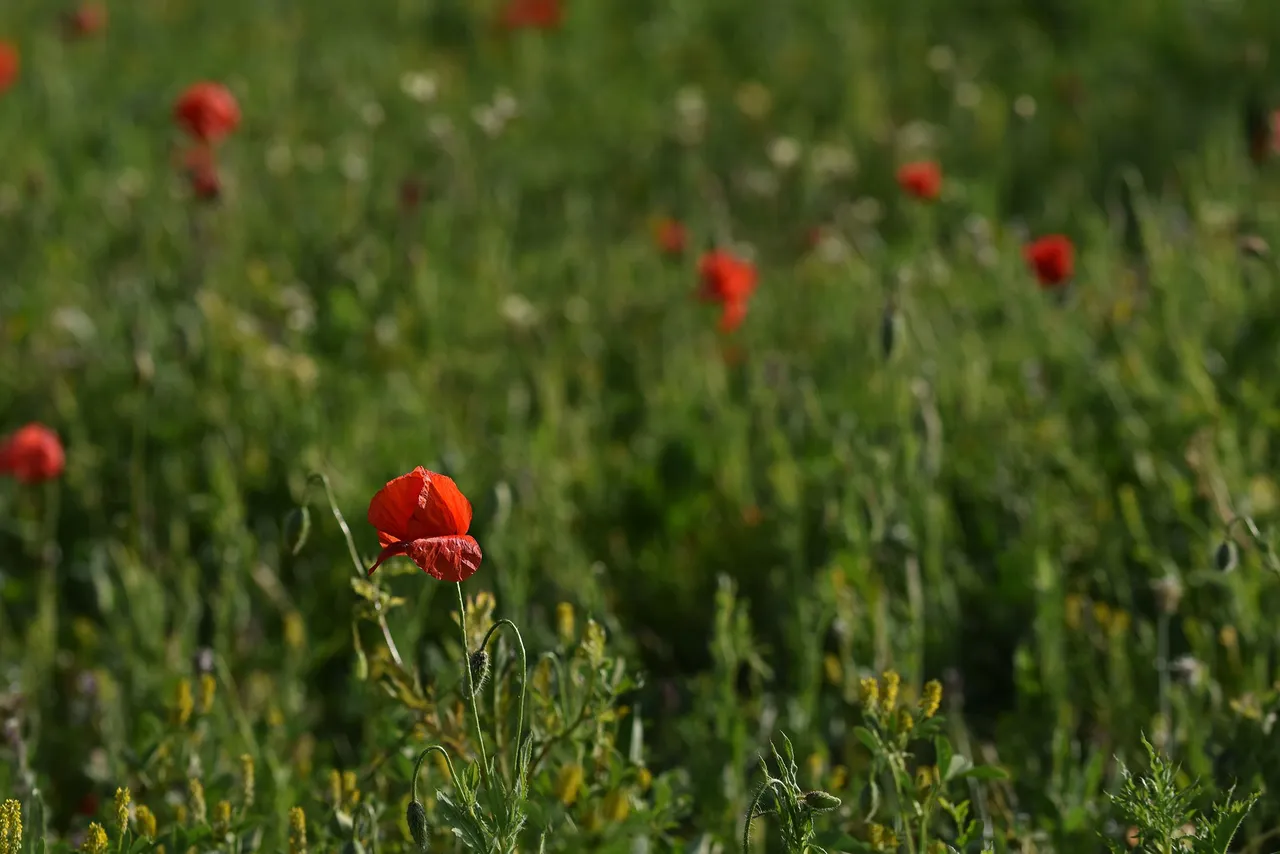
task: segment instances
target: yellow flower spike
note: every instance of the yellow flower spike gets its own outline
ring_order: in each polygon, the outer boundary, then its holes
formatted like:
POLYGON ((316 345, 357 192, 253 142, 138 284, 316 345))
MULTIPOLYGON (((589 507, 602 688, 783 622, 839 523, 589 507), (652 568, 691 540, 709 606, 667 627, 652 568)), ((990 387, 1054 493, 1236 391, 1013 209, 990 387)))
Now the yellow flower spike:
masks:
POLYGON ((241 755, 239 759, 240 767, 240 797, 242 808, 247 809, 253 805, 255 794, 256 779, 255 764, 252 755, 246 753, 241 755))
POLYGON ((327 781, 327 788, 328 800, 335 809, 340 807, 343 801, 342 792, 342 774, 336 769, 331 769, 328 774, 327 781))
POLYGON ((179 804, 175 806, 174 814, 176 823, 180 826, 186 826, 188 822, 188 811, 185 804, 179 804))
POLYGON ((903 734, 908 734, 913 730, 915 722, 912 712, 907 707, 903 707, 898 710, 898 731, 903 734))
POLYGON ((882 674, 883 690, 883 698, 882 707, 887 712, 891 712, 895 709, 899 691, 901 679, 899 674, 893 670, 887 670, 882 674))
POLYGON ((193 822, 198 825, 207 823, 207 811, 203 783, 198 779, 193 777, 188 780, 188 804, 193 822))
POLYGON ((829 683, 837 686, 841 684, 843 680, 843 669, 839 658, 834 653, 827 653, 823 659, 824 676, 829 683))
POLYGON ((306 819, 305 813, 300 806, 290 808, 289 815, 288 854, 306 854, 307 850, 306 819))
POLYGON ((215 835, 219 837, 225 837, 230 833, 230 829, 232 813, 232 806, 230 802, 226 800, 221 800, 216 803, 213 813, 213 827, 215 835))
POLYGON ((95 822, 90 824, 80 850, 86 854, 106 854, 108 847, 108 839, 105 829, 99 824, 95 822))
POLYGON ((358 787, 358 780, 355 771, 344 771, 341 776, 344 806, 348 812, 354 813, 355 809, 361 798, 361 793, 358 787))
POLYGON ((873 677, 864 677, 859 682, 859 703, 867 711, 873 713, 877 710, 879 702, 880 688, 879 682, 873 677))
POLYGON ((1109 629, 1112 619, 1112 612, 1110 606, 1103 602, 1096 602, 1093 606, 1093 613, 1094 619, 1098 626, 1105 631, 1109 629))
POLYGON ((637 773, 637 781, 639 788, 642 793, 648 791, 652 784, 652 773, 645 767, 640 767, 637 773))
POLYGON ((581 644, 581 648, 588 661, 593 667, 598 666, 603 662, 605 649, 605 633, 603 628, 592 619, 588 619, 584 630, 584 634, 581 644))
POLYGON ((848 782, 848 769, 843 765, 837 765, 832 770, 827 788, 835 792, 838 792, 844 789, 848 782))
POLYGON ((603 804, 603 812, 606 820, 615 824, 621 823, 628 817, 630 809, 630 799, 624 789, 616 789, 608 793, 603 804))
POLYGON ((576 800, 585 776, 581 765, 574 763, 562 767, 559 772, 555 783, 554 792, 558 800, 566 806, 571 806, 576 800))
POLYGON ((134 818, 136 829, 138 834, 148 839, 154 839, 157 834, 157 820, 155 814, 145 804, 139 804, 136 809, 134 818))
POLYGON ((826 767, 826 762, 824 757, 819 753, 815 752, 808 756, 806 762, 808 779, 815 781, 819 780, 823 777, 826 767))
POLYGON ((296 651, 301 649, 305 643, 306 639, 305 624, 300 614, 296 611, 290 611, 284 616, 283 625, 283 634, 286 646, 291 650, 296 651))
POLYGON ((191 683, 189 679, 182 679, 177 686, 173 711, 173 721, 179 727, 184 727, 189 721, 194 709, 194 702, 191 683))
POLYGON ((0 854, 20 854, 22 847, 23 826, 20 802, 15 799, 7 799, 0 806, 0 854))
POLYGON ((576 618, 573 605, 568 602, 560 602, 556 609, 556 618, 557 634, 561 643, 567 646, 573 641, 576 635, 576 618))
POLYGON ((114 800, 114 809, 117 835, 122 837, 128 827, 129 815, 129 808, 131 801, 131 793, 127 787, 118 787, 115 793, 114 800))
POLYGON ((926 719, 933 717, 937 712, 940 706, 942 695, 942 684, 937 680, 931 680, 924 685, 919 703, 919 707, 922 715, 926 719))
POLYGON ((214 677, 210 674, 201 674, 200 681, 198 707, 200 715, 207 715, 212 709, 216 694, 217 683, 214 677))

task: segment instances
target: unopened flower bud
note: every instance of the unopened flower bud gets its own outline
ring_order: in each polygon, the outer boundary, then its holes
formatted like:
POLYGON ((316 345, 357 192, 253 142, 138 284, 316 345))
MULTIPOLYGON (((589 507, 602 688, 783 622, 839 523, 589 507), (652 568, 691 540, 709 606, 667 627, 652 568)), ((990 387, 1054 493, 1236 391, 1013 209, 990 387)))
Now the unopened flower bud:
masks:
POLYGON ((1229 573, 1235 569, 1238 561, 1238 553, 1234 542, 1228 538, 1220 543, 1215 552, 1215 564, 1218 570, 1223 573, 1229 573))
POLYGON ((469 669, 473 692, 479 693, 486 682, 490 672, 490 657, 486 650, 481 649, 471 654, 469 658, 469 669))
POLYGON ((840 798, 824 791, 815 791, 804 793, 803 799, 805 806, 815 812, 826 812, 834 810, 840 806, 842 802, 840 798))
POLYGON ((411 835, 420 852, 428 851, 428 827, 426 813, 422 804, 415 800, 410 800, 406 810, 406 821, 411 835))

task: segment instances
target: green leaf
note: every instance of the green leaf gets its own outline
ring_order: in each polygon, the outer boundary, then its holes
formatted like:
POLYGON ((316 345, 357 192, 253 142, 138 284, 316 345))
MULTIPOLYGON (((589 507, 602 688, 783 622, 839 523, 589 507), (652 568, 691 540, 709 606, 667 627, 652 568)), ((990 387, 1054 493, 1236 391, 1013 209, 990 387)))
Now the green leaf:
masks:
POLYGON ((879 739, 868 728, 861 726, 855 726, 853 730, 855 737, 870 751, 874 754, 878 754, 881 752, 879 739))
POLYGON ((951 756, 945 772, 943 776, 943 781, 951 781, 972 768, 972 761, 967 757, 959 754, 955 754, 951 756))
POLYGON ((970 767, 969 768, 955 775, 953 779, 973 779, 983 781, 1008 779, 1008 773, 1003 769, 996 766, 986 765, 970 767))
POLYGON ((950 770, 951 762, 954 752, 952 747, 948 739, 945 735, 939 735, 934 741, 936 759, 935 764, 937 768, 950 770))
POLYGON ((1212 843, 1212 851, 1216 854, 1227 854, 1231 842, 1239 827, 1260 796, 1260 793, 1255 793, 1243 801, 1230 801, 1222 807, 1217 817, 1218 821, 1214 831, 1212 843))

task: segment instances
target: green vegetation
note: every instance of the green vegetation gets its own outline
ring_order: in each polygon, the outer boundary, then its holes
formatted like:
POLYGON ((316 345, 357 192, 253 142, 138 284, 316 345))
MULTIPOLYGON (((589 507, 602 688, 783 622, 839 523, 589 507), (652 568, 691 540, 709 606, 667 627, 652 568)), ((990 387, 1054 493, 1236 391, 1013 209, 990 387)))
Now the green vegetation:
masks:
POLYGON ((48 850, 641 852, 1118 851, 1272 852, 1279 847, 1280 565, 1273 548, 1280 516, 1280 282, 1270 248, 1280 242, 1280 151, 1264 156, 1279 95, 1280 7, 1272 0, 818 0, 786 2, 567 0, 561 27, 505 31, 487 0, 115 2, 105 28, 70 39, 47 0, 3 0, 0 39, 18 46, 20 75, 0 96, 0 435, 41 421, 65 446, 65 472, 37 483, 0 483, 0 854, 48 850), (397 556, 366 578, 380 545, 365 508, 382 484, 419 466, 451 476, 471 502, 483 564, 459 589, 397 556), (700 254, 714 245, 754 263, 758 279, 736 331, 698 299, 700 254), (243 118, 210 154, 192 146, 174 120, 174 101, 200 79, 225 84, 243 118), (1065 233, 1077 251, 1070 283, 1040 288, 1022 253, 1030 239, 1065 233), (916 160, 942 165, 941 196, 926 202, 897 186, 897 167, 916 160), (688 228, 683 252, 654 239, 659 216, 688 228))

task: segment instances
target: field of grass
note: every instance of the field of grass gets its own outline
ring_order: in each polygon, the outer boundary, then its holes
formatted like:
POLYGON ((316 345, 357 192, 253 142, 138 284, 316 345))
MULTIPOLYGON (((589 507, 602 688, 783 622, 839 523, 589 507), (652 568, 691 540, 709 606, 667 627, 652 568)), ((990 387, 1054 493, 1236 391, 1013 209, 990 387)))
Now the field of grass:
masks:
POLYGON ((0 67, 0 436, 37 421, 56 432, 66 467, 0 482, 0 851, 186 851, 799 852, 1272 852, 1280 849, 1280 480, 1280 144, 1280 6, 1273 0, 810 0, 787 2, 567 0, 552 26, 505 27, 497 0, 118 1, 77 29, 50 0, 2 0, 0 67), (481 566, 459 586, 396 556, 365 577, 381 546, 366 511, 379 488, 418 466, 451 477, 472 505, 481 566), (241 117, 205 148, 175 118, 175 102, 198 80, 225 85, 241 117), (1023 248, 1058 233, 1074 247, 1074 274, 1042 283, 1023 248), (940 193, 923 199, 900 186, 900 166, 939 164, 940 193), (716 306, 716 250, 749 294, 716 306))

